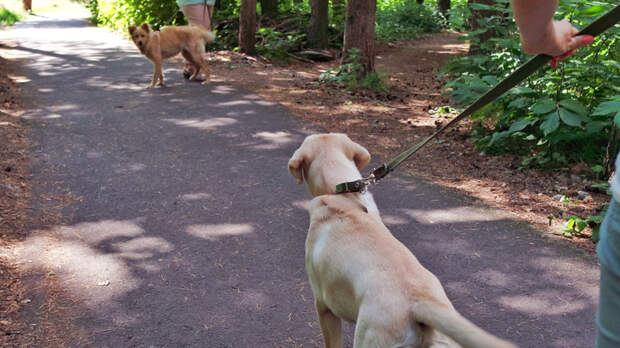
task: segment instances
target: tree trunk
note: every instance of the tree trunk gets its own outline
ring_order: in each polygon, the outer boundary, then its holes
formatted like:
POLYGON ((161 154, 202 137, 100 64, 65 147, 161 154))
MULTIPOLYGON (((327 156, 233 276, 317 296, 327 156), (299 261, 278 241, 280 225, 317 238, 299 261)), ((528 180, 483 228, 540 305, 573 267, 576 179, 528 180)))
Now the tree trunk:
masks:
POLYGON ((277 18, 278 14, 278 0, 260 0, 261 8, 262 12, 260 14, 268 18, 272 19, 277 18))
POLYGON ((438 0, 438 9, 441 14, 446 18, 448 18, 448 12, 446 12, 450 9, 451 5, 451 1, 449 0, 438 0))
POLYGON ((328 44, 328 35, 329 13, 329 0, 309 0, 311 11, 311 15, 308 28, 308 45, 310 48, 321 49, 325 49, 328 44))
POLYGON ((257 0, 242 0, 241 4, 240 13, 239 38, 239 47, 241 52, 254 55, 255 51, 256 17, 256 8, 257 0))
POLYGON ((616 158, 618 154, 620 147, 620 132, 618 131, 618 127, 614 124, 611 132, 608 144, 606 149, 606 153, 603 165, 604 166, 603 177, 602 179, 606 179, 610 177, 615 169, 616 175, 620 172, 620 168, 614 168, 616 158))
MULTIPOLYGON (((469 19, 469 25, 471 30, 474 31, 480 29, 481 26, 479 22, 482 20, 494 15, 499 15, 501 14, 495 11, 485 10, 477 10, 471 9, 471 16, 469 19)), ((488 30, 485 32, 477 35, 478 42, 474 42, 470 44, 469 54, 475 54, 479 52, 482 44, 487 41, 492 37, 496 36, 496 32, 493 30, 488 30)), ((468 0, 468 4, 477 3, 489 5, 494 5, 496 1, 492 0, 468 0)))
POLYGON ((374 72, 375 64, 375 26, 376 0, 348 0, 345 22, 343 57, 343 62, 347 60, 350 49, 355 48, 360 50, 358 62, 362 65, 363 69, 358 76, 360 78, 370 73, 374 72))

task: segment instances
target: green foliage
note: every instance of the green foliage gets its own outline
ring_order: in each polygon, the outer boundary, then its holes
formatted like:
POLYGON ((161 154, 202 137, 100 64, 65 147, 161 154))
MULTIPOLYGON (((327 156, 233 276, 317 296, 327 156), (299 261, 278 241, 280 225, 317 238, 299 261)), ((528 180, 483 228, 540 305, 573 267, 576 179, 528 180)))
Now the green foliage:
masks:
POLYGON ((165 25, 172 25, 185 24, 186 22, 175 1, 171 0, 89 0, 87 6, 93 15, 92 19, 95 23, 103 25, 119 31, 125 31, 128 25, 132 25, 144 23, 149 23, 156 30, 165 25))
POLYGON ((21 19, 18 15, 3 6, 2 6, 0 10, 0 25, 8 25, 10 26, 21 19))
POLYGON ((431 8, 411 0, 403 0, 399 1, 394 1, 384 2, 378 5, 376 16, 376 26, 375 31, 377 39, 383 41, 391 41, 416 38, 420 33, 426 33, 439 32, 444 28, 445 20, 437 10, 436 6, 431 8))
MULTIPOLYGON (((602 164, 610 131, 614 123, 620 125, 620 40, 620 29, 616 26, 598 37, 591 46, 578 50, 576 55, 562 62, 557 70, 546 67, 472 117, 482 124, 494 123, 494 130, 484 132, 479 129, 474 139, 479 147, 490 153, 511 152, 523 155, 523 166, 551 167, 581 161, 602 164)), ((492 9, 498 13, 480 20, 480 30, 469 32, 467 37, 473 42, 478 42, 482 33, 492 29, 497 35, 482 44, 477 54, 459 58, 444 67, 443 74, 450 79, 444 86, 444 91, 457 103, 467 106, 530 58, 522 52, 518 32, 507 0, 497 0, 493 7, 477 3, 476 8, 492 9)), ((579 27, 584 26, 611 8, 611 1, 595 3, 587 0, 567 0, 560 3, 557 18, 566 18, 579 27)))
POLYGON ((277 31, 271 28, 260 28, 257 33, 258 39, 259 37, 257 48, 258 53, 270 59, 287 60, 289 56, 288 52, 300 50, 302 41, 305 39, 306 34, 304 33, 290 32, 285 34, 277 31))
POLYGON ((359 89, 368 89, 376 91, 386 91, 387 89, 380 75, 376 73, 368 74, 360 79, 359 77, 364 68, 359 62, 360 58, 360 49, 354 48, 349 50, 349 54, 343 64, 338 67, 334 70, 328 70, 320 75, 320 83, 325 84, 333 84, 341 86, 350 90, 359 89))

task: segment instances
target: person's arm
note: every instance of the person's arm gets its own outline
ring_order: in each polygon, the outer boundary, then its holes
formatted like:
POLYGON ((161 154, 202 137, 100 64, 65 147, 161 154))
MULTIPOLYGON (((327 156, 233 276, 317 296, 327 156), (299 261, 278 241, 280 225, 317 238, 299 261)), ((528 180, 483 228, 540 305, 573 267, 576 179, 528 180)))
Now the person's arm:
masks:
POLYGON ((529 54, 546 54, 550 56, 556 57, 552 63, 552 65, 559 60, 566 58, 574 54, 576 49, 591 43, 594 37, 588 35, 574 36, 579 32, 576 28, 566 20, 558 21, 554 21, 553 18, 557 5, 557 0, 511 0, 514 13, 515 20, 521 34, 521 40, 524 51, 529 54))

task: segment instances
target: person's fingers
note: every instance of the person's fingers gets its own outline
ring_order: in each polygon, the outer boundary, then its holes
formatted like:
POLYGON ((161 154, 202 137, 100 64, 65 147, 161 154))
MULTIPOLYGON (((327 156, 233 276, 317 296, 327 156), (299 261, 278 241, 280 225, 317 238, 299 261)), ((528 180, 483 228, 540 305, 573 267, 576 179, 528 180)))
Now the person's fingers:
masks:
POLYGON ((559 59, 557 57, 553 57, 555 58, 552 58, 550 62, 549 61, 550 66, 554 69, 557 68, 559 59))
POLYGON ((577 49, 585 46, 591 44, 594 40, 594 36, 590 35, 578 35, 580 36, 576 36, 572 37, 571 44, 570 43, 571 49, 577 49))

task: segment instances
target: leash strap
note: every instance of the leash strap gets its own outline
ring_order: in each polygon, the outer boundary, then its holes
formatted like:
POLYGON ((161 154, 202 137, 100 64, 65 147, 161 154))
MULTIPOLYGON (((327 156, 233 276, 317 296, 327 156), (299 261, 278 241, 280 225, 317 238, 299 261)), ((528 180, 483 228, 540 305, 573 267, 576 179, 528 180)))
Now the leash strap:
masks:
MULTIPOLYGON (((338 184, 336 188, 336 193, 359 192, 364 191, 369 184, 377 182, 391 172, 403 162, 443 131, 493 101, 509 90, 523 81, 550 61, 553 57, 543 54, 539 54, 528 61, 469 106, 460 114, 431 135, 407 150, 403 152, 387 163, 384 163, 372 171, 369 177, 360 180, 338 184)), ((620 4, 581 30, 577 35, 588 35, 597 36, 620 21, 620 4)))

